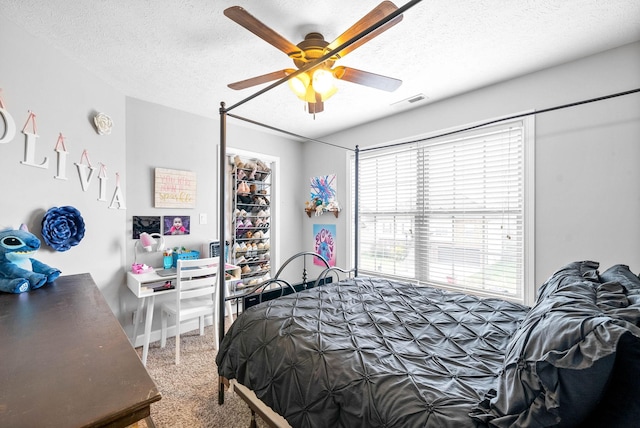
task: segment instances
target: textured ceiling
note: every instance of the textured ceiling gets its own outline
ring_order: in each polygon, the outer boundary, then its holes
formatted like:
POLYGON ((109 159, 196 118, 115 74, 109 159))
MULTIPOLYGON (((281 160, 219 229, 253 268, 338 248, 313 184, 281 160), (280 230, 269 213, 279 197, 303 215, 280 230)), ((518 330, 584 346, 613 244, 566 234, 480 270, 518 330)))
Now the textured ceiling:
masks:
MULTIPOLYGON (((232 113, 302 135, 316 138, 346 128, 493 83, 632 42, 640 39, 640 1, 636 0, 433 0, 420 2, 405 13, 403 21, 338 61, 336 65, 343 65, 400 79, 404 82, 396 92, 389 93, 347 82, 338 82, 339 91, 325 105, 325 111, 313 117, 284 84, 233 109, 232 113), (412 104, 399 102, 423 93, 427 100, 412 104)), ((311 31, 319 31, 330 42, 378 4, 380 0, 343 1, 279 0, 267 1, 227 0, 0 0, 0 13, 14 23, 59 49, 126 95, 217 119, 221 100, 230 107, 268 85, 237 91, 229 89, 226 84, 294 66, 292 61, 283 53, 224 16, 223 9, 237 4, 296 45, 311 31)), ((407 2, 395 1, 399 8, 407 2)))

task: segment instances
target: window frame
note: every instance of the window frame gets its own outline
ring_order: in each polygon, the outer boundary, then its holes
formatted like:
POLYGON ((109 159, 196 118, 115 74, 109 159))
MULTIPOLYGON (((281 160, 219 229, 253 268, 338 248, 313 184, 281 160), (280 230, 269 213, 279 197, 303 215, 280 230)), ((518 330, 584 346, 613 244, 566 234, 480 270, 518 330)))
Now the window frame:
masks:
MULTIPOLYGON (((497 297, 525 304, 532 305, 535 298, 534 263, 535 251, 535 117, 533 112, 525 112, 508 118, 503 121, 499 118, 488 121, 416 136, 406 143, 417 142, 423 140, 434 140, 434 144, 439 144, 443 141, 460 139, 469 134, 476 134, 480 131, 517 122, 522 124, 522 171, 521 178, 523 183, 522 234, 522 283, 521 298, 501 294, 479 293, 471 289, 463 290, 470 294, 478 294, 491 297, 497 297), (484 122, 491 125, 482 126, 484 122)), ((355 239, 354 217, 355 213, 354 188, 354 163, 355 154, 350 152, 346 154, 347 160, 346 165, 347 173, 351 184, 347 186, 351 217, 347 225, 347 232, 350 237, 347 247, 352 266, 355 266, 355 239)), ((418 283, 416 279, 410 279, 402 276, 388 275, 363 270, 358 266, 359 274, 382 276, 404 280, 408 280, 418 283)), ((396 145, 404 144, 404 141, 396 141, 376 146, 368 146, 361 150, 366 151, 385 148, 396 145)), ((358 254, 358 260, 362 261, 361 254, 362 248, 357 248, 358 254)), ((360 186, 366 186, 360 177, 360 186)), ((444 288, 449 288, 441 285, 434 285, 444 288)), ((362 246, 361 237, 358 244, 362 246)))

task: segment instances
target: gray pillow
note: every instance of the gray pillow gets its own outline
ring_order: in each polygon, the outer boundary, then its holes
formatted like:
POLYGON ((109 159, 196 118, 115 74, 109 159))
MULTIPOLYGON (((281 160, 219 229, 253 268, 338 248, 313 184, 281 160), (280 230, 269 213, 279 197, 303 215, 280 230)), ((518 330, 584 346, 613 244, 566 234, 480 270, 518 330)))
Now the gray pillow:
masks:
POLYGON ((578 261, 567 264, 558 270, 544 283, 539 287, 536 301, 542 300, 564 286, 570 284, 583 280, 588 281, 600 282, 598 271, 599 263, 594 261, 578 261))
POLYGON ((599 276, 602 282, 617 282, 624 286, 627 291, 638 290, 640 289, 640 278, 630 271, 629 266, 623 264, 619 264, 611 267, 599 276))

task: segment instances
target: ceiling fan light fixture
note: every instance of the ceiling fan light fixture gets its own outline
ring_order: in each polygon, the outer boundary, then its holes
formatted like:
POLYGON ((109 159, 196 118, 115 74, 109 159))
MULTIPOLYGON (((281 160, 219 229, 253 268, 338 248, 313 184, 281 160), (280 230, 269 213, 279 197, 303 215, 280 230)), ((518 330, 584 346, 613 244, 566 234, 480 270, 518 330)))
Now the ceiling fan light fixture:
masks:
POLYGON ((332 71, 321 69, 313 72, 313 77, 310 76, 308 72, 301 73, 294 77, 288 80, 289 87, 296 96, 303 101, 310 103, 323 102, 327 100, 336 93, 338 89, 333 83, 334 80, 332 71))
POLYGON ((331 71, 323 68, 318 68, 313 73, 312 84, 314 91, 320 94, 327 99, 337 91, 334 83, 335 79, 331 71))
POLYGON ((288 80, 288 83, 290 88, 299 99, 305 100, 305 96, 308 90, 310 81, 310 76, 306 73, 302 73, 288 80))
POLYGON ((338 90, 339 89, 335 86, 333 86, 323 93, 318 93, 320 96, 322 102, 323 100, 323 102, 327 100, 335 94, 338 90))
POLYGON ((301 98, 304 102, 313 103, 323 102, 327 100, 337 92, 337 88, 335 86, 328 91, 323 94, 315 91, 310 84, 307 89, 305 96, 301 98))

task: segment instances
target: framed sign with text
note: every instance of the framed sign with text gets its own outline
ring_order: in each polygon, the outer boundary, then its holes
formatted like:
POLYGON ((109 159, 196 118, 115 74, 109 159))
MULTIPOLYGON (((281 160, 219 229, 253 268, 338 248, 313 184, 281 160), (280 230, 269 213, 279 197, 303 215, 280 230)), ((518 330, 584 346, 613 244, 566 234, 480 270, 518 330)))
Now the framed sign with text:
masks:
POLYGON ((160 168, 155 168, 155 192, 154 207, 159 208, 195 208, 196 202, 196 187, 197 181, 195 172, 160 168))

